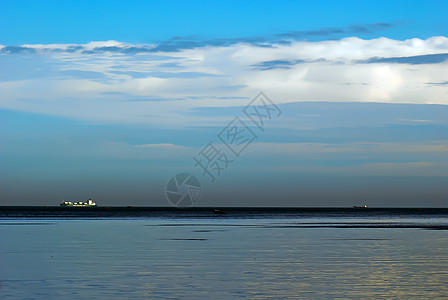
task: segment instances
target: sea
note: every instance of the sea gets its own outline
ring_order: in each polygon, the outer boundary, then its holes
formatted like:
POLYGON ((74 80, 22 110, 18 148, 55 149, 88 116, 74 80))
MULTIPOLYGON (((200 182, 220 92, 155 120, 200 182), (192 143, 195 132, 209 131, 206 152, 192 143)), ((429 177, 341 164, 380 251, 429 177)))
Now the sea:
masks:
POLYGON ((448 299, 448 208, 221 208, 226 214, 215 214, 212 208, 177 209, 173 208, 121 207, 74 208, 52 207, 0 207, 0 299, 267 299, 375 299, 380 298, 403 299, 448 299))

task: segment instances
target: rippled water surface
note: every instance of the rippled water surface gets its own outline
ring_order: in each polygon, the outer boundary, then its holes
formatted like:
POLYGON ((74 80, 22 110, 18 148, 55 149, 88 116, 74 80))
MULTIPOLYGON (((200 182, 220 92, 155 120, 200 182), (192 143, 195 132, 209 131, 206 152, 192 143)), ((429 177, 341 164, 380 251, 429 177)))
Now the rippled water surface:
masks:
POLYGON ((448 221, 445 215, 355 215, 345 214, 333 216, 323 214, 297 215, 284 213, 234 216, 230 213, 223 216, 179 216, 161 213, 156 216, 108 217, 83 217, 41 216, 37 217, 3 216, 0 221, 0 299, 44 298, 48 299, 161 298, 220 299, 241 298, 376 298, 382 296, 396 298, 442 298, 448 296, 448 221))

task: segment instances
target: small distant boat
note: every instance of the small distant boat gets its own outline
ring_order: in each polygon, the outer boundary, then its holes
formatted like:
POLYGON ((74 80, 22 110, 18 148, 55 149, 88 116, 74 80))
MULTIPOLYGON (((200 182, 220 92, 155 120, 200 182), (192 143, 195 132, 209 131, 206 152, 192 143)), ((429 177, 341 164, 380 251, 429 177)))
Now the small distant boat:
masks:
POLYGON ((354 205, 353 208, 368 208, 368 206, 366 205, 362 206, 358 206, 354 205))
POLYGON ((60 206, 65 207, 96 207, 97 205, 93 200, 89 198, 88 202, 84 202, 80 201, 81 202, 75 202, 65 201, 60 204, 60 206))
POLYGON ((216 214, 226 214, 226 211, 221 209, 215 209, 217 208, 213 209, 213 213, 216 214))

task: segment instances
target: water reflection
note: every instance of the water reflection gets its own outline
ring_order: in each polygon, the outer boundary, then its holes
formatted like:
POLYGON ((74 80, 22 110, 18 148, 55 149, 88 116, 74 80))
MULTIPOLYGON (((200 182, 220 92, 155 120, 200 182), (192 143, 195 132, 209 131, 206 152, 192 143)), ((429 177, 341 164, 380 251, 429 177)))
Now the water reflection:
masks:
MULTIPOLYGON (((253 299, 270 297, 335 298, 387 297, 394 298, 441 298, 448 294, 448 264, 446 253, 448 238, 444 230, 423 230, 415 228, 380 228, 373 226, 367 228, 301 227, 297 220, 222 220, 214 224, 209 220, 54 220, 43 222, 8 221, 10 226, 0 226, 0 299, 43 298, 130 298, 179 297, 197 299, 246 297, 253 299)), ((309 220, 307 222, 337 224, 334 219, 309 220)), ((364 222, 376 224, 374 220, 364 222)), ((347 220, 352 223, 358 220, 347 220)))

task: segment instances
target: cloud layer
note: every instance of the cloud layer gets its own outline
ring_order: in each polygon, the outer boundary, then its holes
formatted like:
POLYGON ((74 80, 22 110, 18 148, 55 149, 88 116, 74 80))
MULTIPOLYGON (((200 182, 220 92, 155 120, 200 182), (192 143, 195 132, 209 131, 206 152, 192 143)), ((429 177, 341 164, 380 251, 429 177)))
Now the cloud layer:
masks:
MULTIPOLYGON (((273 98, 278 103, 313 101, 340 102, 382 102, 387 103, 448 104, 447 76, 448 56, 448 38, 439 36, 425 40, 411 39, 403 41, 381 38, 366 40, 353 37, 336 40, 312 42, 292 40, 265 43, 234 40, 221 43, 193 43, 184 46, 150 45, 127 44, 114 41, 96 42, 81 45, 71 44, 0 46, 0 63, 2 67, 0 78, 1 108, 56 115, 96 122, 116 123, 129 122, 161 124, 190 124, 198 119, 189 118, 190 112, 203 107, 227 107, 244 105, 261 90, 273 98)), ((346 28, 353 31, 361 29, 346 28)))

